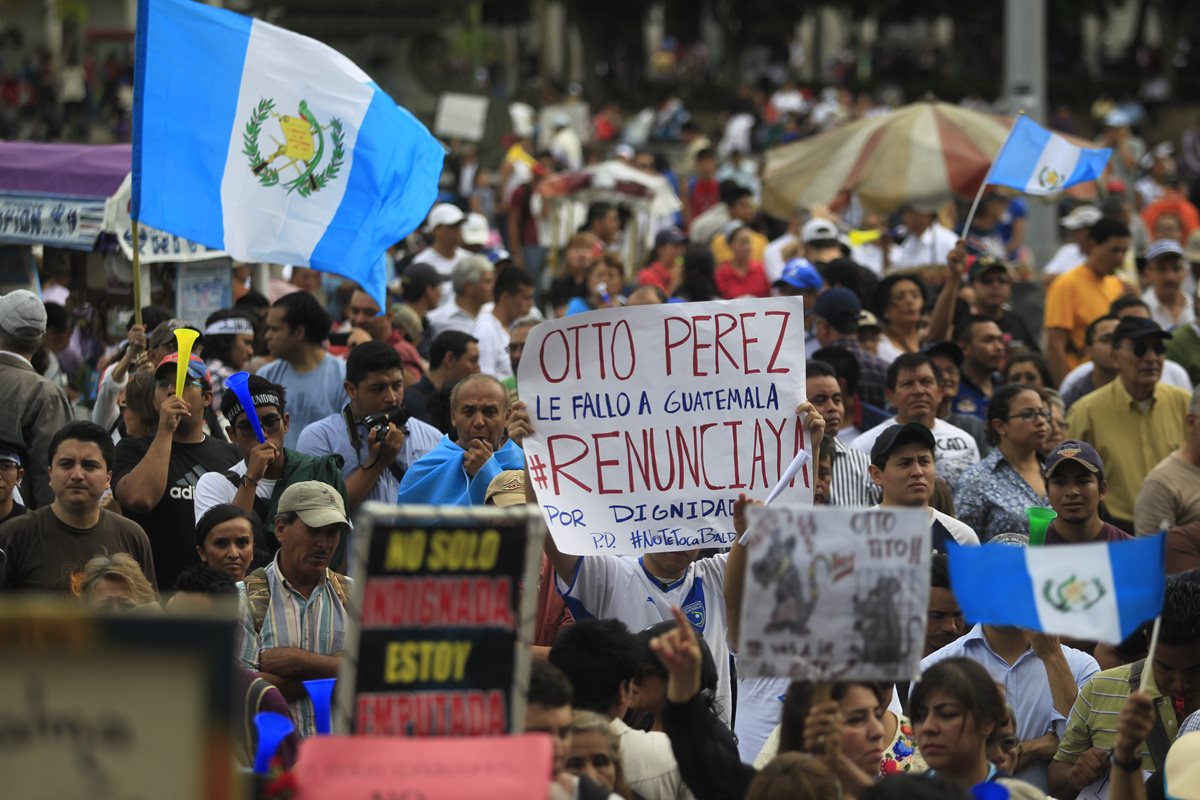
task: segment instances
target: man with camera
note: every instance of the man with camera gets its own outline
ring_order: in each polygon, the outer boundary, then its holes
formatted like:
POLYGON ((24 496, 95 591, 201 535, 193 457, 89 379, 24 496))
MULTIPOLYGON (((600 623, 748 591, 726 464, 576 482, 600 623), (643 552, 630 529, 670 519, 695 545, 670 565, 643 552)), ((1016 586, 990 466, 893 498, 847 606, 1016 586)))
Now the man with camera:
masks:
POLYGON ((278 502, 286 488, 294 483, 315 480, 329 485, 345 498, 347 493, 342 473, 343 457, 337 454, 311 455, 285 448, 284 439, 290 428, 290 419, 286 409, 286 393, 284 388, 258 375, 250 375, 247 385, 265 441, 260 444, 252 421, 240 398, 232 391, 223 392, 221 412, 227 421, 226 432, 231 442, 237 446, 243 458, 227 470, 209 472, 200 477, 194 492, 195 518, 197 522, 214 505, 230 503, 255 516, 263 525, 254 538, 256 545, 273 554, 279 546, 274 533, 278 502))
POLYGON ((404 393, 402 360, 395 349, 383 342, 373 341, 357 345, 347 357, 345 389, 350 401, 341 411, 311 424, 300 435, 298 450, 311 455, 339 454, 344 460, 343 470, 348 507, 352 514, 367 499, 394 504, 401 479, 408 466, 438 446, 442 433, 418 419, 408 417, 403 406, 404 393))

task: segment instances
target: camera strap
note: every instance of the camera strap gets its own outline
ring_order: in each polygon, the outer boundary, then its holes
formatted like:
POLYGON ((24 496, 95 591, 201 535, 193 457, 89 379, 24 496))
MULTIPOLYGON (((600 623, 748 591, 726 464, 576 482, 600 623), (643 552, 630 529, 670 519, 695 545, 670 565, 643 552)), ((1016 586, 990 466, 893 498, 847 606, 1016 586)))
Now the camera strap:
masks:
MULTIPOLYGON (((342 411, 343 418, 347 427, 349 440, 357 456, 362 446, 362 439, 358 430, 358 424, 355 420, 349 403, 345 405, 342 411)), ((394 461, 387 465, 388 470, 395 478, 398 482, 402 480, 405 473, 406 469, 394 461)), ((360 459, 360 468, 364 468, 362 464, 360 459)))

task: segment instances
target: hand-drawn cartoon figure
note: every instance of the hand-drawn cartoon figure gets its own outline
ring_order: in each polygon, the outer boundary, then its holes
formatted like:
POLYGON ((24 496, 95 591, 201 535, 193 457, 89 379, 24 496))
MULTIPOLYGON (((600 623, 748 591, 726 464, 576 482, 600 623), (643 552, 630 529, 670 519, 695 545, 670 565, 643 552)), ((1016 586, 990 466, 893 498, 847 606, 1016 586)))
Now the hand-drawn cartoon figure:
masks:
POLYGON ((923 641, 926 621, 916 616, 910 618, 907 625, 902 624, 896 601, 904 595, 899 579, 893 575, 886 575, 879 578, 863 600, 855 595, 854 602, 856 619, 855 628, 862 638, 862 643, 851 648, 860 662, 881 664, 898 663, 907 659, 917 641, 923 641))
POLYGON ((814 611, 819 593, 817 566, 823 563, 827 576, 832 566, 824 555, 817 555, 808 567, 808 590, 806 595, 800 571, 791 557, 795 544, 795 537, 790 537, 783 542, 776 538, 760 559, 751 565, 753 578, 764 587, 774 584, 775 606, 765 630, 769 632, 784 629, 800 634, 809 634, 808 621, 814 611))

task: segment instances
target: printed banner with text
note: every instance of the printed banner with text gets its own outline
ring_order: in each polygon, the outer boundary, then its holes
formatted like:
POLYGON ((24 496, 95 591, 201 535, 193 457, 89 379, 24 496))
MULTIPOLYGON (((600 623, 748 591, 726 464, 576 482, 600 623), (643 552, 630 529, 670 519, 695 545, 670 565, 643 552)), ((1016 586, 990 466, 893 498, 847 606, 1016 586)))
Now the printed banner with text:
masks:
POLYGON ((895 509, 809 508, 774 505, 750 510, 745 597, 742 607, 739 673, 747 677, 786 677, 802 680, 906 680, 917 676, 925 638, 931 562, 930 520, 923 509, 895 509))
POLYGON ((342 732, 380 736, 496 736, 521 730, 525 697, 514 688, 528 684, 528 648, 517 647, 518 641, 530 642, 536 597, 534 591, 519 592, 520 585, 536 586, 544 525, 532 508, 468 508, 409 506, 403 509, 372 505, 357 527, 366 529, 355 554, 355 607, 362 611, 347 637, 348 658, 340 674, 337 723, 342 732))
MULTIPOLYGON (((633 554, 728 546, 733 543, 732 507, 740 491, 764 499, 807 441, 795 412, 805 393, 805 349, 802 299, 778 298, 642 306, 592 312, 541 323, 530 332, 519 368, 519 391, 531 417, 535 434, 523 441, 529 473, 555 543, 562 552, 576 555, 633 554)), ((781 494, 779 502, 812 503, 812 480, 807 465, 781 494)))

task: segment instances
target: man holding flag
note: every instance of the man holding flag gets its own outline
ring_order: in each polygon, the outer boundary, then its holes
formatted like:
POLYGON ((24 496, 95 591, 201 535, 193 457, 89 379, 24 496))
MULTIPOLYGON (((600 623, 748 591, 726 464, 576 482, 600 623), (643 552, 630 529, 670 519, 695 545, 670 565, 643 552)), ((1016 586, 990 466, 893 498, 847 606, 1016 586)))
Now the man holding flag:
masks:
POLYGON ((188 0, 139 0, 136 40, 131 218, 227 252, 237 260, 288 263, 336 273, 356 281, 385 308, 385 250, 413 230, 433 204, 444 150, 417 119, 396 104, 355 64, 324 44, 258 20, 188 0))

